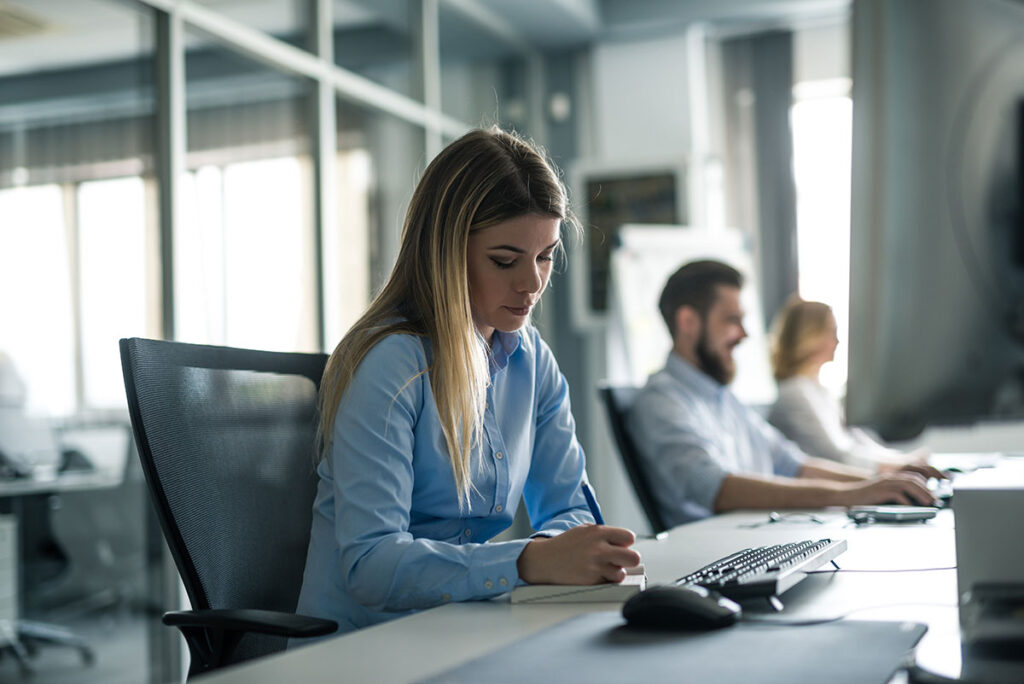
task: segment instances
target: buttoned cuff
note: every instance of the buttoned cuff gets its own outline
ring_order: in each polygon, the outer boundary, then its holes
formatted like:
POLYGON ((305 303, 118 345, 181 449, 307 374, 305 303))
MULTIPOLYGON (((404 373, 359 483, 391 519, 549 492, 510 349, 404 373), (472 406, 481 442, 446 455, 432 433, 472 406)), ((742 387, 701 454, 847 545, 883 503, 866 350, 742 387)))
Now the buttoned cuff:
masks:
MULTIPOLYGON (((491 598, 507 592, 522 583, 519 578, 517 563, 522 551, 530 541, 528 538, 480 546, 496 556, 490 562, 472 563, 467 590, 467 599, 482 599, 491 598), (494 547, 500 547, 500 551, 494 547)), ((443 601, 462 600, 458 597, 442 596, 443 601)))

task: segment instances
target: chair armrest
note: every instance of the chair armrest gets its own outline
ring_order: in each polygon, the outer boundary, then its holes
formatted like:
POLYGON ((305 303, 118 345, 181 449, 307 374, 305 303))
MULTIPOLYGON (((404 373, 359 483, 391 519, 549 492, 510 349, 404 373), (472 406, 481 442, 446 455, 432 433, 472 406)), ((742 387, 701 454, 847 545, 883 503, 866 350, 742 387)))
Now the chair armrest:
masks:
POLYGON ((209 609, 189 611, 173 611, 165 613, 162 619, 164 624, 181 628, 196 628, 240 632, 247 632, 286 637, 310 637, 327 635, 335 631, 338 626, 334 621, 290 613, 251 609, 209 609))

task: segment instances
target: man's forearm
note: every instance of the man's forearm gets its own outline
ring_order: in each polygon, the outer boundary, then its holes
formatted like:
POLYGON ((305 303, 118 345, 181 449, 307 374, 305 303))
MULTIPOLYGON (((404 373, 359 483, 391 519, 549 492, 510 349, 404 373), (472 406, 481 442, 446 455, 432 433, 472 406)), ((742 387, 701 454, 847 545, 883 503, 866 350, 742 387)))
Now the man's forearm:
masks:
POLYGON ((820 479, 816 480, 740 475, 728 475, 723 481, 714 503, 715 513, 744 508, 762 509, 781 508, 817 508, 836 505, 847 505, 845 488, 837 481, 820 479))
POLYGON ((866 469, 847 465, 823 459, 811 457, 806 460, 800 472, 798 477, 802 479, 822 479, 840 482, 855 482, 862 481, 871 477, 872 473, 866 469))

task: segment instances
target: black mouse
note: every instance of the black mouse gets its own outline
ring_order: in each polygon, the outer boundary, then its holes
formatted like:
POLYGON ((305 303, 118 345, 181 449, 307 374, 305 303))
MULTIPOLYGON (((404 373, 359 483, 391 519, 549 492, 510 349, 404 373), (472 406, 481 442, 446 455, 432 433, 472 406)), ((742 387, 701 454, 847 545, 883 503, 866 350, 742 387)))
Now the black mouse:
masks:
POLYGON ((742 615, 741 607, 732 600, 712 594, 702 587, 694 585, 654 585, 636 594, 626 601, 622 610, 623 616, 631 626, 662 629, 689 630, 703 630, 719 628, 734 624, 742 615))

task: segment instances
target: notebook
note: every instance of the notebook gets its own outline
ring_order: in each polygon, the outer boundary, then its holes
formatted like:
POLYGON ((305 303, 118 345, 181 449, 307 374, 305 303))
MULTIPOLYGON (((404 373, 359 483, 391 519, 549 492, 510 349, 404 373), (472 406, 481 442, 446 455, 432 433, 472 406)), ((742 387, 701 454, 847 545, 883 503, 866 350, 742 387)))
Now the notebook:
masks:
POLYGON ((518 587, 511 592, 510 603, 569 603, 592 602, 623 602, 633 595, 646 588, 647 578, 642 564, 634 568, 630 568, 626 577, 621 583, 615 584, 583 585, 527 585, 518 587))

